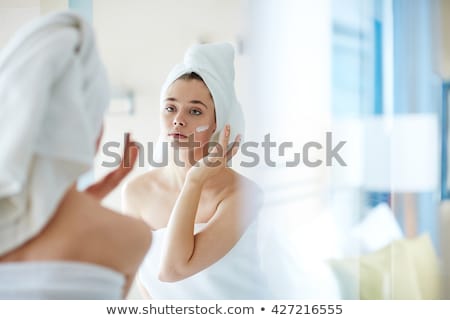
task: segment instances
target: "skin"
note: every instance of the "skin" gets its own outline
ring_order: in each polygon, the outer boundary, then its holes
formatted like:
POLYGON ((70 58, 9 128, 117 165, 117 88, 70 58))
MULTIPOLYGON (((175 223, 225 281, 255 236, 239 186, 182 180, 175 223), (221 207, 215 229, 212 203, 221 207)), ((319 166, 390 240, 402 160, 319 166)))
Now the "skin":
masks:
MULTIPOLYGON (((262 203, 261 191, 254 183, 226 166, 226 162, 237 153, 240 137, 234 141, 234 147, 228 152, 223 152, 228 144, 230 137, 230 129, 228 125, 220 134, 220 144, 208 154, 202 146, 192 151, 198 166, 189 165, 189 148, 179 148, 180 158, 187 164, 184 168, 171 163, 166 167, 153 170, 130 181, 124 191, 124 209, 127 213, 141 218, 148 223, 153 230, 167 227, 159 276, 159 280, 170 282, 182 280, 208 267, 221 258, 235 245, 257 213, 262 203), (194 223, 207 223, 206 227, 194 236, 194 223), (207 162, 216 164, 216 167, 208 166, 207 162)), ((166 134, 177 131, 187 135, 194 134, 194 140, 203 145, 207 143, 216 129, 213 100, 205 84, 197 80, 177 80, 168 88, 166 103, 161 110, 161 120, 162 136, 174 139, 166 134), (209 129, 199 133, 194 130, 201 125, 209 125, 209 129)))
MULTIPOLYGON (((138 268, 150 245, 151 237, 146 224, 140 220, 126 216, 101 206, 100 201, 115 188, 130 171, 136 161, 138 150, 127 136, 123 160, 121 166, 101 180, 83 192, 78 192, 75 185, 69 188, 48 224, 34 237, 18 248, 0 257, 0 262, 60 261, 74 261, 94 264, 110 268, 125 275, 126 281, 123 291, 123 299, 127 295, 138 268)), ((97 141, 97 149, 101 138, 101 134, 97 141)))

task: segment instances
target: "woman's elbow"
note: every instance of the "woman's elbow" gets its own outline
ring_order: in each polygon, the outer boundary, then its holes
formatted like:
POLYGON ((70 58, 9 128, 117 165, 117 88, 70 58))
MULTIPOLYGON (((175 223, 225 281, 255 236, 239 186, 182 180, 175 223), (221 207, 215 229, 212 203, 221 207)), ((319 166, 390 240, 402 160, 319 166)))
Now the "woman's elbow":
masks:
POLYGON ((162 259, 159 269, 158 279, 163 282, 174 282, 182 280, 193 274, 190 273, 191 267, 190 260, 181 259, 178 256, 178 259, 174 259, 166 257, 162 259))
POLYGON ((174 269, 172 268, 162 268, 159 273, 158 275, 158 279, 163 282, 174 282, 179 281, 185 278, 185 277, 174 269))

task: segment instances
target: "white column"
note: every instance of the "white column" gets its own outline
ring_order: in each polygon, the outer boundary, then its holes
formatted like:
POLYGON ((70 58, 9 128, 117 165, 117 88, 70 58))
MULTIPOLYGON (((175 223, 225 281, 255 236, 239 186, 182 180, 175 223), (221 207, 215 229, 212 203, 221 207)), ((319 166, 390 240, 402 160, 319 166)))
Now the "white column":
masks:
POLYGON ((273 298, 333 298, 338 295, 335 280, 323 260, 334 255, 333 229, 328 218, 325 197, 328 182, 329 168, 325 166, 325 148, 326 132, 330 130, 331 74, 331 35, 332 29, 331 4, 329 0, 306 1, 282 0, 252 1, 251 53, 254 63, 252 71, 253 92, 252 117, 247 122, 252 124, 249 134, 260 143, 267 133, 278 146, 284 142, 293 142, 293 149, 287 150, 284 157, 274 147, 270 158, 276 163, 276 167, 270 167, 265 163, 263 151, 259 152, 260 161, 253 177, 263 188, 265 195, 265 203, 260 217, 261 253, 262 263, 273 298), (286 167, 286 160, 293 160, 293 153, 302 153, 303 144, 316 141, 324 147, 320 150, 311 149, 310 161, 323 160, 319 167, 308 167, 302 160, 296 167, 286 167))

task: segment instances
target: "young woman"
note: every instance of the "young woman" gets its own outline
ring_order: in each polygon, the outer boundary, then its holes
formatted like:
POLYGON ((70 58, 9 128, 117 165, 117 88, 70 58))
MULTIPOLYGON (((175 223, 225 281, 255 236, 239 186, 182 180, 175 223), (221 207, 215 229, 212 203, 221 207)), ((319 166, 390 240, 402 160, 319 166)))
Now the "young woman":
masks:
POLYGON ((234 90, 234 51, 231 45, 225 43, 194 45, 186 53, 182 64, 176 66, 169 75, 161 91, 161 107, 160 111, 161 139, 168 147, 168 165, 151 171, 130 181, 124 191, 125 211, 142 218, 151 228, 153 235, 153 244, 139 272, 141 283, 151 297, 159 299, 258 299, 264 295, 258 262, 255 219, 262 203, 261 190, 252 182, 226 165, 237 152, 243 131, 243 116, 234 90))
MULTIPOLYGON (((0 164, 4 170, 0 174, 0 299, 118 299, 126 296, 138 268, 150 244, 151 236, 143 222, 102 207, 99 201, 114 188, 131 169, 123 166, 105 177, 102 181, 82 192, 77 190, 76 183, 79 176, 90 169, 100 140, 103 114, 108 104, 108 82, 96 49, 91 28, 83 19, 71 12, 50 15, 39 19, 20 30, 0 54, 0 121, 1 145, 0 164)), ((133 163, 138 155, 134 148, 126 162, 133 163)), ((132 145, 128 140, 125 155, 132 145)))

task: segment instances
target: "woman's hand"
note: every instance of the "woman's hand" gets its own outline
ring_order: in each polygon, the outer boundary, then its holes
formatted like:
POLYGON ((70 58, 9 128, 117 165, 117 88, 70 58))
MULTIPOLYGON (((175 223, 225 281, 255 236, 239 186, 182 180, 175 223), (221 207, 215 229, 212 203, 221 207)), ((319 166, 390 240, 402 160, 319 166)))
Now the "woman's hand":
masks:
POLYGON ((139 148, 137 147, 135 142, 130 139, 130 134, 126 132, 125 138, 125 142, 124 151, 121 163, 119 167, 105 176, 98 182, 92 185, 85 190, 85 192, 101 201, 105 197, 120 184, 120 183, 133 169, 137 159, 139 151, 139 148))
POLYGON ((208 179, 219 173, 222 169, 226 167, 227 163, 231 158, 235 156, 239 148, 239 144, 241 139, 240 135, 237 136, 231 148, 227 151, 228 144, 230 136, 230 125, 226 125, 224 129, 220 134, 219 143, 215 145, 211 151, 205 157, 200 160, 188 171, 187 176, 187 180, 197 182, 202 184, 208 179))

